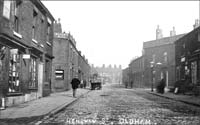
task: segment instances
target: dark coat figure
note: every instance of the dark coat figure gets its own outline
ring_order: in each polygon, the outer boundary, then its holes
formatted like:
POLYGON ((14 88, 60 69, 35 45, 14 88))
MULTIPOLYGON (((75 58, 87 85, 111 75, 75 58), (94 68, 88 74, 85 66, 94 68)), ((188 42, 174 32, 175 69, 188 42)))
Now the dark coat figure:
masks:
POLYGON ((71 82, 73 91, 73 97, 76 97, 76 90, 78 87, 80 83, 80 80, 77 78, 73 78, 71 82))
POLYGON ((83 87, 86 88, 86 84, 87 84, 86 80, 83 80, 83 87))
POLYGON ((163 94, 164 92, 165 85, 165 81, 166 80, 162 79, 161 80, 157 86, 157 92, 163 94))

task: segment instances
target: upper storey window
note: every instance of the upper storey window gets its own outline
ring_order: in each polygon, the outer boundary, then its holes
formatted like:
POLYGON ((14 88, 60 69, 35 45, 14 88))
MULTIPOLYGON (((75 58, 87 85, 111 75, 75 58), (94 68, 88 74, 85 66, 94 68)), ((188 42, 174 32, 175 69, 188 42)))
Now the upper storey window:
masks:
POLYGON ((37 16, 38 14, 36 10, 33 10, 33 19, 32 32, 32 38, 36 40, 36 28, 37 16))
POLYGON ((51 20, 47 17, 47 31, 46 38, 47 42, 50 42, 50 38, 51 30, 51 24, 52 24, 51 20))
POLYGON ((21 1, 19 0, 14 1, 16 0, 12 1, 13 15, 14 21, 13 19, 14 23, 14 31, 18 32, 19 34, 19 7, 21 3, 21 1))
POLYGON ((4 0, 3 5, 3 16, 7 18, 7 19, 11 19, 10 18, 11 4, 11 1, 8 0, 4 0))

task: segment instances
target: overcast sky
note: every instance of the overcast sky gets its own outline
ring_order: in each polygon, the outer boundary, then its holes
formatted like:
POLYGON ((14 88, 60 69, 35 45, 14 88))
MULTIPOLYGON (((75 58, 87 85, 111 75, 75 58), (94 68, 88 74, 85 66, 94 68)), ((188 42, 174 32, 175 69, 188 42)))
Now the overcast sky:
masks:
POLYGON ((145 41, 155 40, 156 36, 156 29, 158 24, 163 31, 163 36, 168 37, 173 26, 175 26, 176 34, 180 34, 190 32, 193 28, 193 24, 195 23, 195 19, 199 19, 199 1, 132 1, 42 1, 52 14, 56 20, 61 17, 61 22, 63 31, 71 33, 75 39, 77 43, 77 49, 81 51, 85 56, 88 60, 90 64, 94 64, 94 66, 102 66, 104 63, 107 67, 110 64, 122 65, 122 68, 126 68, 130 62, 133 57, 137 56, 141 56, 142 52, 142 46, 145 41))

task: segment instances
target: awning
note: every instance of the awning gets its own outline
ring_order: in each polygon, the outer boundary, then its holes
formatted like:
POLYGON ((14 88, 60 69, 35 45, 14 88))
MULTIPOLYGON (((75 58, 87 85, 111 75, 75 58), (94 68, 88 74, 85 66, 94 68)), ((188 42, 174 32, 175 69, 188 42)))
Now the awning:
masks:
POLYGON ((0 39, 2 43, 11 47, 14 47, 19 48, 19 47, 23 49, 30 49, 30 46, 27 45, 22 43, 22 42, 19 41, 6 35, 2 34, 0 34, 0 39))

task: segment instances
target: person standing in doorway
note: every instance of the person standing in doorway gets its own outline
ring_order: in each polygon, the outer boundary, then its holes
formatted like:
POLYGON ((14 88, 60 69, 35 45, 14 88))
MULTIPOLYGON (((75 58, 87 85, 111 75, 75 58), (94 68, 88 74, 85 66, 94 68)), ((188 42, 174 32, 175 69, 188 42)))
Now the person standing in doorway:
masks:
POLYGON ((80 80, 77 78, 73 78, 71 82, 72 87, 73 91, 73 97, 76 97, 76 91, 80 83, 80 80))

